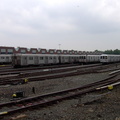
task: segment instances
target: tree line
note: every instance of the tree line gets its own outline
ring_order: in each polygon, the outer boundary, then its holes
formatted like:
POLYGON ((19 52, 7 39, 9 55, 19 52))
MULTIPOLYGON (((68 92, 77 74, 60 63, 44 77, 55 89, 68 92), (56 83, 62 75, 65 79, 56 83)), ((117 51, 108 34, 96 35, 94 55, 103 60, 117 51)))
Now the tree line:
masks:
POLYGON ((95 52, 100 52, 104 54, 120 54, 120 50, 118 49, 114 49, 116 50, 107 50, 103 51, 95 50, 95 52))

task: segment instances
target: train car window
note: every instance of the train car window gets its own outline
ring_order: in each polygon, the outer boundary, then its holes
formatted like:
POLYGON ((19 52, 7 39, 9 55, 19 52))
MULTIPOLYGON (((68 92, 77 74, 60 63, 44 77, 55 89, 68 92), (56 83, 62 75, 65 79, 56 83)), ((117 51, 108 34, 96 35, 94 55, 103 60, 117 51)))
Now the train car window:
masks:
POLYGON ((9 57, 6 57, 6 59, 9 59, 9 57))
POLYGON ((52 58, 56 59, 56 57, 54 57, 52 58))
POLYGON ((1 59, 4 59, 4 57, 1 57, 1 59))
POLYGON ((102 56, 102 59, 105 59, 105 56, 102 56))
POLYGON ((107 59, 107 56, 105 56, 105 59, 107 59))
POLYGON ((13 52, 6 52, 9 54, 13 54, 13 52))
POLYGON ((49 57, 50 60, 52 60, 52 57, 49 57))
POLYGON ((45 57, 45 59, 48 59, 48 57, 45 57))
POLYGON ((104 55, 103 58, 104 59, 106 59, 104 55))
POLYGON ((33 57, 29 57, 29 60, 33 60, 33 57))
POLYGON ((40 60, 43 60, 43 57, 40 57, 40 60))
POLYGON ((27 58, 28 57, 24 57, 25 61, 27 58))
POLYGON ((36 56, 33 58, 38 59, 38 57, 36 56))

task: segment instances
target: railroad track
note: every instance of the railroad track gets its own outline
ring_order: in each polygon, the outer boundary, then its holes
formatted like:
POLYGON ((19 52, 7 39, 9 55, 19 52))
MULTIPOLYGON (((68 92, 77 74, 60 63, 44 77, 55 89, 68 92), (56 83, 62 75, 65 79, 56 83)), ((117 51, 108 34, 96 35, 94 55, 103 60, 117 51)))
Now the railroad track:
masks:
POLYGON ((58 101, 60 101, 66 99, 72 98, 76 96, 78 96, 91 92, 98 90, 97 88, 99 88, 99 87, 107 85, 120 81, 120 79, 115 79, 116 75, 112 75, 114 76, 111 76, 103 80, 96 82, 86 85, 85 85, 81 87, 73 88, 65 90, 49 93, 33 97, 26 98, 22 99, 0 104, 0 116, 1 118, 5 116, 6 115, 12 114, 15 113, 26 110, 30 110, 32 108, 40 107, 49 105, 50 103, 51 105, 57 102, 58 101))
MULTIPOLYGON (((45 69, 52 69, 56 68, 69 67, 74 66, 72 67, 77 66, 82 66, 86 67, 93 66, 99 66, 103 64, 100 63, 98 64, 91 64, 87 65, 73 64, 58 65, 41 66, 37 67, 39 66, 30 67, 32 66, 21 68, 14 68, 11 66, 6 67, 8 66, 5 67, 0 67, 0 75, 14 74, 23 72, 28 71, 36 70, 45 69)), ((115 66, 117 64, 111 64, 107 65, 102 65, 107 67, 106 68, 111 66, 115 66)))
POLYGON ((13 67, 10 65, 0 65, 0 70, 3 69, 9 69, 13 67))
MULTIPOLYGON (((100 66, 101 66, 101 69, 98 71, 101 72, 111 71, 114 69, 110 70, 104 70, 102 69, 106 69, 110 67, 115 66, 114 64, 104 65, 100 64, 96 64, 84 65, 72 64, 68 64, 70 65, 60 65, 48 66, 38 67, 34 67, 20 68, 12 69, 14 68, 10 69, 6 69, 0 70, 0 76, 4 75, 19 74, 24 73, 28 73, 36 71, 50 71, 54 69, 55 70, 56 69, 69 68, 73 68, 71 67, 75 68, 73 67, 79 68, 77 67, 82 68, 93 67, 97 66, 95 67, 100 66)), ((115 68, 118 69, 120 68, 115 68)))
POLYGON ((83 66, 69 67, 65 68, 53 69, 41 71, 42 70, 28 71, 26 72, 21 74, 17 74, 17 73, 13 75, 9 75, 1 76, 0 81, 0 85, 13 84, 17 84, 24 83, 24 82, 26 79, 30 81, 36 81, 50 79, 65 77, 78 75, 83 74, 92 73, 96 73, 98 69, 99 70, 102 69, 107 66, 102 66, 96 65, 98 66, 94 65, 90 65, 92 66, 87 67, 89 66, 83 66))
POLYGON ((9 74, 15 74, 16 71, 18 73, 27 71, 32 70, 46 69, 57 68, 59 68, 73 66, 77 66, 80 64, 67 64, 63 65, 56 65, 42 66, 36 66, 30 67, 32 66, 20 68, 13 68, 12 66, 10 67, 5 68, 4 66, 4 69, 0 69, 0 75, 9 74))

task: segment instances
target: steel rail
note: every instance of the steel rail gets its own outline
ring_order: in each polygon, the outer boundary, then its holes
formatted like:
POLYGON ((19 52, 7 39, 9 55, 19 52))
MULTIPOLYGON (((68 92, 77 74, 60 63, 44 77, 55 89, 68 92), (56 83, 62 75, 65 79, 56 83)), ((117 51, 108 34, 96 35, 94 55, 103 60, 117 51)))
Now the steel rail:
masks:
POLYGON ((77 67, 83 68, 90 67, 94 66, 92 67, 97 66, 101 66, 101 64, 96 64, 92 65, 94 64, 90 65, 75 65, 73 66, 72 64, 72 67, 69 65, 71 64, 65 66, 64 64, 64 66, 62 65, 53 66, 49 66, 45 67, 45 66, 41 68, 42 67, 36 67, 28 68, 30 67, 24 68, 18 68, 10 70, 4 71, 0 71, 1 72, 0 75, 14 74, 27 73, 32 72, 36 70, 42 70, 40 69, 45 70, 58 69, 65 68, 63 69, 68 68, 77 67), (26 71, 27 71, 27 72, 26 73, 26 71))
MULTIPOLYGON (((31 71, 28 75, 28 72, 26 75, 26 73, 24 74, 16 75, 8 77, 7 76, 5 77, 0 78, 3 80, 0 80, 0 85, 13 84, 18 84, 23 82, 26 78, 30 81, 36 81, 48 79, 51 79, 63 77, 73 76, 83 74, 93 73, 97 73, 97 70, 101 69, 101 66, 97 66, 96 68, 96 66, 92 66, 92 68, 88 68, 84 69, 82 69, 86 67, 78 68, 80 67, 75 68, 77 67, 73 68, 74 67, 70 68, 68 68, 62 69, 64 68, 60 69, 56 70, 57 69, 53 70, 55 69, 48 71, 43 71, 37 72, 39 71, 35 72, 31 73, 31 71)), ((90 65, 89 67, 91 67, 90 65)))

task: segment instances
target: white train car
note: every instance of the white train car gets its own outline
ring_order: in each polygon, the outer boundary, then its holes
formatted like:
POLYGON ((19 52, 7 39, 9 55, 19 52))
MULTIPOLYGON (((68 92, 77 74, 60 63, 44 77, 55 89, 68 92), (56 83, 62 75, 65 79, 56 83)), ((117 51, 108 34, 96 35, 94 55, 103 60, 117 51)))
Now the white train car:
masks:
POLYGON ((109 63, 120 62, 120 55, 114 55, 106 54, 102 54, 100 58, 100 62, 103 63, 109 63))
POLYGON ((69 63, 69 56, 67 55, 60 55, 59 58, 59 63, 69 63))
POLYGON ((95 63, 100 62, 100 55, 87 55, 86 60, 87 63, 95 63))
POLYGON ((0 54, 0 64, 5 64, 13 62, 12 61, 11 56, 13 55, 9 54, 0 54))
POLYGON ((69 57, 69 63, 78 63, 79 61, 79 56, 81 55, 68 55, 69 57))
POLYGON ((79 58, 79 62, 82 63, 86 63, 86 59, 87 55, 80 55, 79 58))
POLYGON ((100 62, 100 55, 81 55, 79 58, 79 62, 84 63, 95 63, 100 62))
POLYGON ((17 66, 25 66, 34 65, 38 65, 53 64, 54 63, 55 64, 59 63, 59 60, 58 55, 46 54, 16 54, 12 56, 12 63, 14 67, 17 66))

